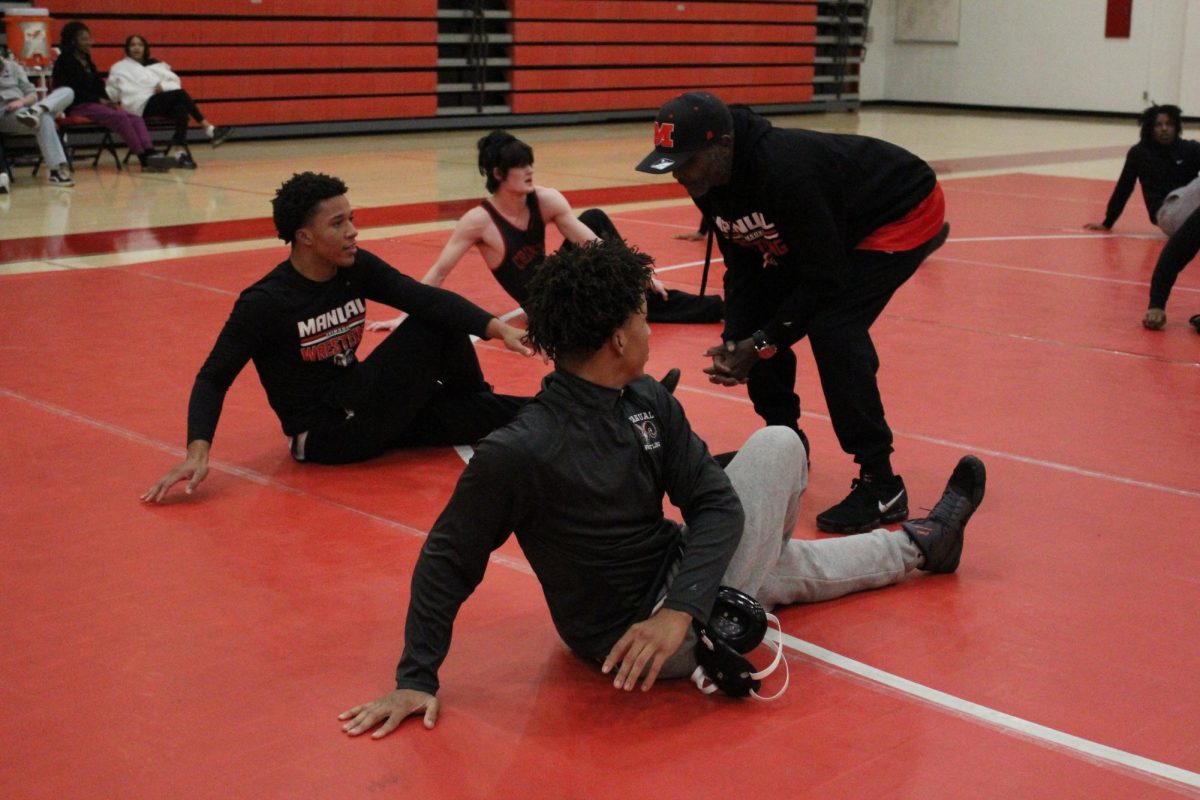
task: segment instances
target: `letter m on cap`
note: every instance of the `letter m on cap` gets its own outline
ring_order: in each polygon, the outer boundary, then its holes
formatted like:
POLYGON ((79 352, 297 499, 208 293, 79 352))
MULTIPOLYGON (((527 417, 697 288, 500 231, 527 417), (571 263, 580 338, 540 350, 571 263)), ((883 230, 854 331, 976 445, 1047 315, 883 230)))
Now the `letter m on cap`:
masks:
POLYGON ((671 148, 675 146, 672 137, 674 127, 674 123, 665 123, 655 122, 655 134, 654 139, 656 147, 664 147, 671 148))

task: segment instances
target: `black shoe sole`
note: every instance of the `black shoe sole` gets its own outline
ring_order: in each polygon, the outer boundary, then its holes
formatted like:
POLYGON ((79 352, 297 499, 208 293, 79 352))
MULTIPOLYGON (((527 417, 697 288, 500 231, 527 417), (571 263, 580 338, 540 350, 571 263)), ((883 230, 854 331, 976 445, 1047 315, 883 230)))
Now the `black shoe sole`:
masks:
POLYGON ((681 376, 681 372, 679 368, 672 368, 664 375, 660 382, 669 393, 674 394, 681 376))
POLYGON ((905 521, 908 517, 909 512, 907 507, 901 509, 896 509, 884 515, 869 523, 857 525, 836 525, 817 519, 817 527, 822 532, 838 534, 855 534, 869 532, 885 525, 905 521))

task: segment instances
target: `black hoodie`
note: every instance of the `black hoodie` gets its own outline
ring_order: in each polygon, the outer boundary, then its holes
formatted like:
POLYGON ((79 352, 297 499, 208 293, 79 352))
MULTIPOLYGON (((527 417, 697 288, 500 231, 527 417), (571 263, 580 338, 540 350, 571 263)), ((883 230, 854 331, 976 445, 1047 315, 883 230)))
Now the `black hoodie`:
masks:
POLYGON ((937 177, 926 162, 896 145, 869 137, 774 128, 769 121, 745 108, 733 107, 734 153, 731 180, 694 200, 702 212, 715 222, 726 267, 726 339, 743 338, 759 327, 777 341, 790 342, 785 323, 796 316, 796 307, 785 297, 769 323, 759 326, 761 293, 747 290, 766 268, 783 271, 771 282, 777 291, 812 295, 838 292, 854 279, 849 259, 852 249, 873 231, 904 216, 933 191, 937 177))
POLYGON ((1144 200, 1151 223, 1157 223, 1157 214, 1168 194, 1195 179, 1200 171, 1200 142, 1178 139, 1170 145, 1164 146, 1151 141, 1140 142, 1129 150, 1121 174, 1109 200, 1103 225, 1110 229, 1120 216, 1137 182, 1141 182, 1144 200))

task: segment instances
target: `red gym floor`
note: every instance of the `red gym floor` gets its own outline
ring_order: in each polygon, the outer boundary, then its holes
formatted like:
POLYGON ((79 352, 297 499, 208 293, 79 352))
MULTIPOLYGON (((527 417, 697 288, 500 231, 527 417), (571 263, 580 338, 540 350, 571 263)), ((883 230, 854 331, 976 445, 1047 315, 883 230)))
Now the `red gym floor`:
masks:
MULTIPOLYGON (((388 691, 401 646, 410 567, 464 463, 452 449, 407 451, 352 468, 294 464, 251 369, 229 394, 213 451, 217 466, 196 496, 149 508, 137 496, 181 456, 189 386, 237 292, 285 256, 281 247, 112 268, 0 277, 0 303, 9 337, 0 352, 0 523, 3 527, 0 684, 5 726, 0 795, 6 798, 479 797, 1098 798, 1200 797, 1200 554, 1195 529, 1200 510, 1200 339, 1183 321, 1200 310, 1200 271, 1183 272, 1160 334, 1140 328, 1150 272, 1162 241, 1139 206, 1127 210, 1120 234, 1090 235, 1079 227, 1108 198, 1109 182, 1015 174, 945 181, 952 238, 896 296, 874 329, 889 420, 897 434, 896 461, 916 506, 932 506, 959 455, 974 451, 989 465, 988 495, 970 527, 962 566, 956 576, 916 577, 897 587, 781 612, 793 683, 781 701, 767 705, 703 696, 683 681, 628 695, 566 652, 554 633, 536 582, 512 542, 498 552, 481 587, 463 610, 442 676, 442 716, 432 733, 413 720, 380 742, 343 735, 337 713, 388 691)), ((699 371, 718 326, 656 326, 650 371, 685 368, 678 396, 714 451, 733 449, 759 424, 743 392, 710 386, 699 371)), ((814 515, 846 493, 854 470, 832 435, 807 346, 801 343, 799 385, 813 449, 813 475, 796 535, 815 537, 814 515)), ((609 207, 621 232, 655 256, 670 286, 697 287, 704 245, 671 239, 697 221, 689 204, 649 210, 609 207)), ((546 367, 480 342, 485 373, 505 393, 533 393, 546 367)), ((448 234, 437 232, 373 241, 365 230, 363 245, 420 276, 448 234)), ((498 314, 513 308, 474 257, 447 284, 498 314)))

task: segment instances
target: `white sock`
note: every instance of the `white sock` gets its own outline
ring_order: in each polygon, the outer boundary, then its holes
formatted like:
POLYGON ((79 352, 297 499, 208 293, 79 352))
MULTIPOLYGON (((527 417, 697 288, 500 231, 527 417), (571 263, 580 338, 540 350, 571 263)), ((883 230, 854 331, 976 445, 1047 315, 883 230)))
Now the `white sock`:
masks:
POLYGON ((212 124, 208 124, 210 125, 205 126, 205 130, 206 134, 209 138, 213 138, 215 128, 212 124))

